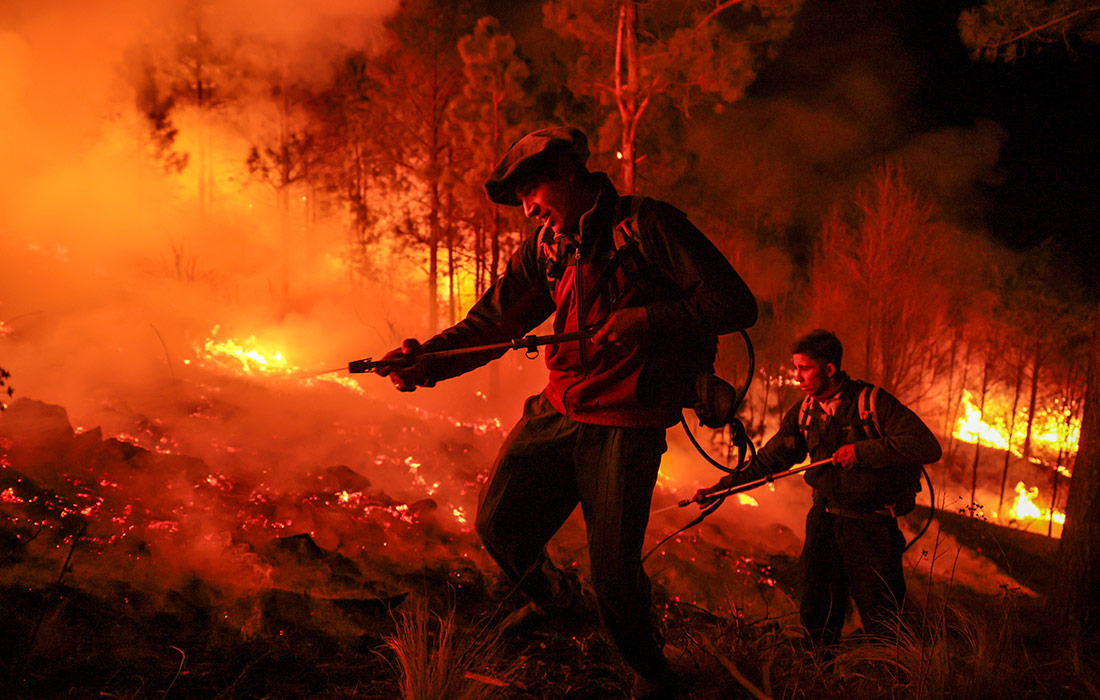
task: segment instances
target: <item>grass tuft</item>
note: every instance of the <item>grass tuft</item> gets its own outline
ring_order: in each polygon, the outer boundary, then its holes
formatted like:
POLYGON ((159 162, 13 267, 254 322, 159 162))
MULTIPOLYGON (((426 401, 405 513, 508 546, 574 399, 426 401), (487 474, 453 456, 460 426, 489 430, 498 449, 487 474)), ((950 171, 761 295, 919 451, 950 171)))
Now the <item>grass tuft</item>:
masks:
POLYGON ((518 672, 520 661, 504 659, 499 629, 461 629, 456 621, 453 607, 443 616, 430 610, 426 601, 421 600, 399 615, 394 634, 385 638, 386 645, 393 654, 398 665, 400 690, 403 700, 488 700, 505 697, 518 672))

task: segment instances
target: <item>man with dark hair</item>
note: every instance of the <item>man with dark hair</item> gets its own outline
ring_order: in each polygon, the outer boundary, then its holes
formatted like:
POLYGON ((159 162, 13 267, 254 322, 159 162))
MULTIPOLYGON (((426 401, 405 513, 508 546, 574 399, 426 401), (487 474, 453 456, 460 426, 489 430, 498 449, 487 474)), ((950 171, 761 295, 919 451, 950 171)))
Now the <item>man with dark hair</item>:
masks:
POLYGON ((922 467, 941 458, 940 443, 918 416, 889 393, 862 381, 851 379, 841 370, 842 344, 832 332, 818 329, 798 339, 791 347, 796 379, 806 398, 793 406, 783 417, 778 433, 769 440, 746 470, 723 478, 718 484, 695 494, 702 503, 712 493, 787 470, 808 458, 815 462, 831 458, 833 463, 807 471, 804 478, 813 488, 813 504, 808 514, 802 561, 805 579, 800 611, 801 622, 812 640, 826 645, 838 641, 847 611, 849 591, 854 599, 865 631, 873 635, 890 635, 906 592, 902 563, 905 540, 895 519, 913 510, 922 467))
POLYGON ((718 336, 753 325, 758 312, 754 297, 724 257, 679 209, 655 200, 619 195, 605 173, 587 171, 588 149, 586 135, 573 127, 556 127, 534 131, 513 144, 493 170, 485 186, 492 202, 519 207, 542 226, 522 243, 502 273, 461 322, 421 344, 410 338, 386 357, 405 357, 415 364, 392 372, 394 384, 405 392, 474 369, 504 353, 417 360, 426 352, 493 344, 524 335, 552 316, 554 333, 594 330, 591 338, 552 345, 545 354, 550 380, 542 393, 527 399, 522 417, 505 440, 480 499, 476 527, 487 551, 542 611, 567 617, 581 604, 579 587, 549 560, 545 546, 580 502, 587 528, 592 585, 604 628, 635 674, 635 698, 674 698, 679 686, 668 665, 652 617, 650 583, 640 562, 643 540, 667 428, 678 421, 698 374, 712 373, 718 336))

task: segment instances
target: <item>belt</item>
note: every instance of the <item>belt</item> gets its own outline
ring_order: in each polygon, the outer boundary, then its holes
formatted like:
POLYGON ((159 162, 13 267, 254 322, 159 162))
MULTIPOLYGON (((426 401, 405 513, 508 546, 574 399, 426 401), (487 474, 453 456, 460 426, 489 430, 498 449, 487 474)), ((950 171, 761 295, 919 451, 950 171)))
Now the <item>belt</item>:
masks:
POLYGON ((826 512, 843 517, 866 520, 896 519, 895 511, 893 505, 873 511, 856 511, 830 505, 825 505, 826 512))
POLYGON ((814 501, 822 504, 828 513, 843 517, 866 520, 879 520, 884 518, 893 519, 897 518, 894 504, 887 505, 882 508, 872 511, 858 511, 838 506, 828 503, 826 497, 815 489, 814 494, 814 501))

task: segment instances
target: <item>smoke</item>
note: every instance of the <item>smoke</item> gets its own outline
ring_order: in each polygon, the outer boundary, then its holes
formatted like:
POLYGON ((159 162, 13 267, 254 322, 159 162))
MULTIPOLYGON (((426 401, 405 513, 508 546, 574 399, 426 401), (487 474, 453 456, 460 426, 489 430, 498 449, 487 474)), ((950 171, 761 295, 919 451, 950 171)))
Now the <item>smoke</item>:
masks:
MULTIPOLYGON (((331 59, 349 48, 371 48, 393 3, 268 3, 8 2, 0 13, 0 243, 0 365, 12 372, 16 395, 65 406, 77 431, 121 437, 159 455, 184 455, 202 462, 158 462, 126 485, 124 497, 177 524, 181 534, 147 536, 161 549, 162 582, 200 569, 221 580, 233 580, 240 545, 224 534, 238 513, 231 498, 205 512, 182 497, 210 479, 283 494, 303 493, 302 479, 342 464, 371 480, 370 497, 382 504, 414 503, 434 495, 448 528, 469 531, 452 512, 472 514, 477 471, 492 459, 480 441, 500 442, 499 415, 510 421, 518 405, 499 406, 476 392, 489 384, 486 372, 407 398, 371 376, 358 388, 245 373, 241 364, 206 356, 207 339, 247 341, 270 357, 279 352, 298 375, 345 366, 349 360, 386 351, 404 337, 422 333, 423 287, 416 259, 394 258, 409 271, 378 286, 350 283, 344 222, 337 217, 313 220, 312 193, 295 191, 282 211, 274 189, 250 176, 244 164, 250 146, 229 111, 207 113, 181 108, 172 113, 176 149, 190 157, 182 171, 167 170, 157 158, 149 121, 138 108, 134 66, 171 60, 173 47, 193 29, 196 12, 213 43, 243 50, 242 64, 270 49, 295 78, 323 85, 331 59), (202 201, 197 170, 213 172, 214 194, 202 201)), ((290 510, 325 547, 339 544, 338 527, 290 510)), ((541 377, 512 361, 503 364, 518 390, 534 389, 541 377)), ((238 108, 275 123, 270 104, 258 101, 238 108)), ((116 486, 99 485, 95 492, 109 501, 116 486)), ((245 82, 240 96, 260 94, 245 82)))
POLYGON ((709 174, 704 182, 736 205, 750 209, 769 232, 794 226, 817 231, 825 214, 886 160, 898 160, 929 197, 939 204, 947 222, 972 230, 983 228, 982 217, 989 207, 982 190, 997 181, 996 165, 1007 133, 991 120, 978 120, 970 126, 934 126, 921 119, 922 81, 929 80, 894 26, 879 19, 873 9, 849 2, 846 10, 808 2, 780 56, 765 68, 745 99, 724 113, 697 121, 691 135, 692 151, 700 156, 700 171, 709 174))

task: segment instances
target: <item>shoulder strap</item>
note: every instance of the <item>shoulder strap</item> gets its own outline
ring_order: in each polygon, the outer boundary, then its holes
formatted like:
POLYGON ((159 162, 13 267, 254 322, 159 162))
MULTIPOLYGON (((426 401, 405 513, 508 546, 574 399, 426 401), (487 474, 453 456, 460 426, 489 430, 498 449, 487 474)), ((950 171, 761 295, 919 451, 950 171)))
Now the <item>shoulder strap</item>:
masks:
POLYGON ((879 390, 878 386, 867 384, 861 390, 857 400, 859 413, 859 420, 868 438, 875 439, 882 437, 881 427, 878 420, 876 411, 877 397, 879 390))
POLYGON ((813 399, 812 396, 807 396, 802 402, 799 415, 799 429, 805 440, 808 436, 811 418, 811 411, 813 399))
MULTIPOLYGON (((631 196, 626 216, 613 227, 613 243, 614 249, 611 257, 604 266, 596 283, 591 289, 585 300, 585 307, 589 309, 596 299, 608 286, 616 271, 621 267, 631 282, 644 288, 648 278, 653 277, 656 266, 647 260, 641 251, 638 236, 637 215, 647 197, 631 196)), ((620 215, 624 212, 620 206, 620 215)))

